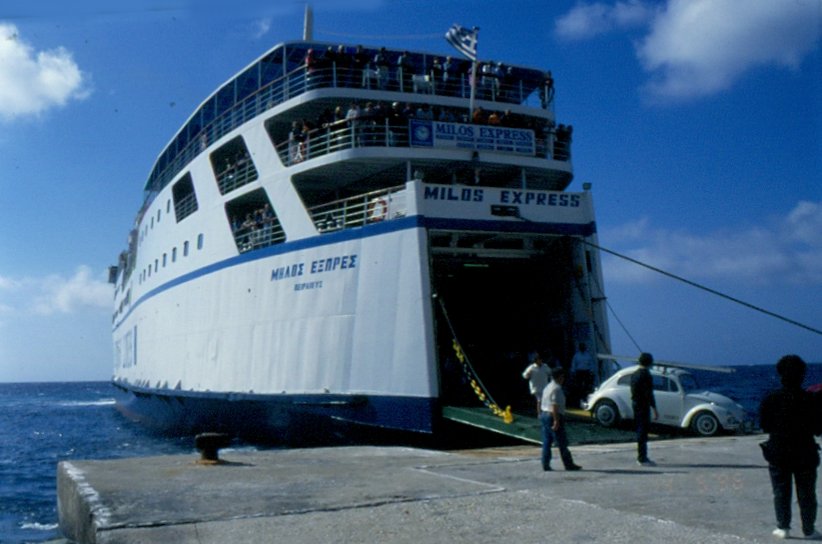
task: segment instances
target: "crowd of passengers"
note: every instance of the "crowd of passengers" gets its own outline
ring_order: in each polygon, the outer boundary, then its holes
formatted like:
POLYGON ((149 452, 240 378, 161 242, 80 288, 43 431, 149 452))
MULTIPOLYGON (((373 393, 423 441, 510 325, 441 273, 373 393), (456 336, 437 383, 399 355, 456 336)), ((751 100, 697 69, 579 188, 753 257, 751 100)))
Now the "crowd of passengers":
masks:
MULTIPOLYGON (((308 49, 304 60, 309 83, 315 82, 319 85, 335 84, 335 86, 373 88, 406 92, 426 92, 445 95, 464 96, 463 83, 471 84, 472 79, 472 66, 470 62, 454 59, 450 56, 432 56, 429 67, 415 65, 407 51, 399 53, 389 52, 383 46, 372 56, 360 45, 351 53, 342 44, 335 48, 329 45, 324 52, 308 49)), ((476 77, 476 98, 516 103, 520 103, 526 98, 520 95, 519 83, 522 79, 516 68, 492 61, 478 61, 476 77)), ((543 74, 541 80, 537 86, 543 108, 547 108, 553 100, 555 82, 549 70, 543 74)))
POLYGON ((464 108, 432 107, 425 102, 416 106, 409 103, 394 102, 389 106, 379 102, 368 101, 364 107, 353 101, 347 109, 339 105, 333 110, 327 108, 317 119, 311 120, 302 119, 293 121, 288 137, 288 157, 289 165, 300 162, 310 157, 312 140, 321 141, 330 149, 331 143, 328 138, 343 136, 336 131, 350 131, 350 146, 409 146, 408 129, 410 119, 432 120, 525 129, 533 130, 537 142, 542 144, 541 156, 547 156, 548 150, 546 143, 549 139, 553 142, 553 159, 568 160, 573 126, 544 122, 536 118, 513 114, 510 110, 500 111, 488 111, 481 107, 476 107, 469 120, 464 108))
POLYGON ((231 217, 231 228, 241 253, 255 248, 270 245, 273 241, 275 218, 273 211, 268 203, 263 206, 245 214, 245 217, 235 215, 231 217))

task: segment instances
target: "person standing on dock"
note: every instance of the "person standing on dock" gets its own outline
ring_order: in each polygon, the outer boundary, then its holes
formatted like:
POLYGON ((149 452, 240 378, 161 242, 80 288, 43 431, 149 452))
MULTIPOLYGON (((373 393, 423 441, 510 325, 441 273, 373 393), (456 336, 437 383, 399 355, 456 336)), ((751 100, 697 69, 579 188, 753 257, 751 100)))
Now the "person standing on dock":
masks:
POLYGON ((529 365, 522 374, 523 378, 529 380, 529 387, 531 395, 535 397, 536 401, 537 417, 539 419, 541 412, 541 400, 544 389, 551 379, 551 369, 544 362, 539 352, 535 351, 528 354, 529 365))
POLYGON ((777 362, 776 369, 782 384, 782 388, 767 395, 760 405, 760 424, 763 431, 769 434, 769 440, 761 444, 763 455, 768 463, 773 493, 777 527, 773 532, 774 537, 788 539, 791 523, 792 481, 795 486, 800 513, 803 534, 807 539, 820 540, 822 536, 815 528, 817 513, 816 482, 818 465, 820 461, 819 447, 813 436, 822 434, 822 418, 812 394, 802 389, 807 367, 806 363, 798 355, 786 355, 777 362))
POLYGON ((596 360, 587 349, 586 343, 580 343, 577 351, 572 358, 571 367, 572 373, 571 378, 571 389, 573 405, 576 406, 592 392, 594 388, 595 380, 596 360))
POLYGON ((653 389, 653 380, 649 369, 653 362, 653 356, 649 353, 643 353, 638 357, 639 368, 631 375, 631 393, 636 430, 637 442, 637 463, 646 466, 653 466, 654 462, 649 459, 647 450, 648 436, 650 424, 650 411, 654 412, 654 420, 658 420, 658 416, 653 389))
POLYGON ((562 461, 566 470, 571 471, 581 470, 581 466, 575 464, 571 453, 568 447, 568 441, 565 426, 565 395, 562 388, 565 381, 566 373, 564 369, 558 368, 552 371, 552 380, 544 389, 542 398, 540 419, 542 424, 542 436, 543 440, 541 462, 544 471, 551 471, 551 447, 555 441, 559 449, 562 461))

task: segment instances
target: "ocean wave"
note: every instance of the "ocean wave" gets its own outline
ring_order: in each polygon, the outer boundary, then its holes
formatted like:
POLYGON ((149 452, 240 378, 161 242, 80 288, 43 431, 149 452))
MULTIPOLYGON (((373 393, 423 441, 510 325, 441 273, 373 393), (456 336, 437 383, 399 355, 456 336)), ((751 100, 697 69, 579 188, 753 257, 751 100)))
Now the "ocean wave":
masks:
POLYGON ((115 405, 115 399, 111 398, 106 398, 93 401, 65 401, 57 403, 58 406, 67 407, 82 407, 105 406, 115 405))
POLYGON ((51 531, 56 530, 60 525, 56 523, 50 524, 43 524, 36 522, 27 522, 21 524, 19 528, 26 530, 34 530, 51 531))

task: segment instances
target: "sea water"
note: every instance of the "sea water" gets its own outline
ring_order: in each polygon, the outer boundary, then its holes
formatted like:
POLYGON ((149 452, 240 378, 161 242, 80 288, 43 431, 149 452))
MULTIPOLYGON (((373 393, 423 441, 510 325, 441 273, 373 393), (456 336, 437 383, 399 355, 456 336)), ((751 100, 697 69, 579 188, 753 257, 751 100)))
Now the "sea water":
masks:
MULTIPOLYGON (((60 537, 57 521, 56 470, 58 462, 63 460, 106 459, 172 454, 196 454, 191 437, 163 437, 152 434, 121 416, 114 407, 114 388, 108 382, 75 382, 71 383, 46 383, 0 384, 0 543, 44 542, 60 537)), ((732 397, 754 415, 765 392, 780 387, 773 365, 735 367, 733 374, 693 371, 701 387, 732 397)), ((812 364, 805 385, 822 383, 822 364, 812 364)))
POLYGON ((151 435, 124 418, 114 409, 114 387, 108 382, 75 382, 71 383, 46 383, 0 384, 0 543, 40 542, 58 538, 56 488, 56 470, 59 460, 104 459, 194 452, 191 438, 164 438, 151 435))

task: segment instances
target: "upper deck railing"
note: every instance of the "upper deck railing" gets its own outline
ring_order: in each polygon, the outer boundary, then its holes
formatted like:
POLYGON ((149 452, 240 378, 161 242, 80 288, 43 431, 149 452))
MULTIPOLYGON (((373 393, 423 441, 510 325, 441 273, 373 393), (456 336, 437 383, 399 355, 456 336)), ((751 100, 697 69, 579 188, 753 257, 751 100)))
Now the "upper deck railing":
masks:
MULTIPOLYGON (((437 55, 370 48, 345 49, 309 42, 296 42, 277 46, 219 89, 200 106, 158 157, 146 184, 146 207, 153 197, 211 143, 265 111, 307 91, 323 88, 357 88, 469 98, 472 86, 469 61, 437 55), (325 54, 314 53, 325 48, 325 54)), ((535 107, 550 108, 553 100, 553 85, 550 73, 496 63, 480 63, 476 81, 476 95, 478 99, 510 104, 531 104, 535 107)))
MULTIPOLYGON (((390 120, 378 121, 360 118, 352 120, 342 120, 312 130, 296 139, 293 135, 276 145, 277 152, 284 165, 290 166, 334 152, 350 149, 366 147, 408 147, 414 145, 408 121, 403 124, 392 123, 390 120)), ((495 151, 563 161, 571 161, 570 140, 568 135, 560 131, 551 131, 534 135, 533 146, 525 147, 526 152, 519 151, 506 140, 488 139, 487 149, 492 147, 495 151)))

